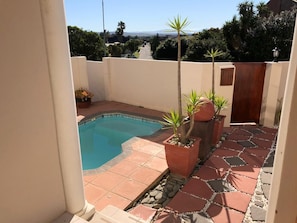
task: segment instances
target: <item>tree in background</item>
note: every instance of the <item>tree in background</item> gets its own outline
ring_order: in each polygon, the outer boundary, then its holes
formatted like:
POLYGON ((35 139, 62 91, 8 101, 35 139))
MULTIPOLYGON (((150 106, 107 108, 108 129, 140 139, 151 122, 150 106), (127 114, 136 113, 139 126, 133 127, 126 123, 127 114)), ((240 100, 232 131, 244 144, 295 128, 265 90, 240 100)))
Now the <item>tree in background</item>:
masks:
POLYGON ((237 61, 245 60, 246 58, 245 54, 246 52, 247 46, 246 42, 247 34, 256 27, 257 21, 256 13, 254 9, 254 6, 252 2, 245 1, 245 2, 239 4, 238 6, 239 16, 239 20, 237 20, 234 16, 231 22, 226 22, 224 26, 223 27, 223 32, 229 49, 233 58, 237 61))
MULTIPOLYGON (((281 60, 289 60, 297 9, 293 9, 289 11, 284 11, 279 14, 275 15, 271 12, 265 3, 260 3, 256 6, 251 2, 246 1, 238 5, 239 17, 234 16, 231 21, 227 21, 221 29, 207 29, 182 39, 182 56, 183 60, 194 61, 206 61, 204 56, 210 48, 221 49, 225 54, 217 58, 217 60, 226 61, 267 61, 272 60, 272 49, 277 46, 281 51, 279 58, 281 60)), ((168 38, 160 43, 153 55, 154 59, 163 59, 176 60, 176 56, 177 45, 173 39, 168 38)))
POLYGON ((115 33, 117 35, 119 43, 120 42, 124 41, 123 40, 124 31, 126 27, 125 28, 125 23, 123 21, 119 21, 121 22, 118 22, 118 25, 116 30, 115 33))
POLYGON ((154 57, 157 48, 159 45, 161 41, 161 40, 158 33, 150 39, 150 42, 152 54, 155 59, 155 55, 154 57))
POLYGON ((285 60, 289 59, 293 35, 296 13, 296 9, 288 11, 284 11, 276 15, 269 11, 268 7, 263 2, 256 6, 257 11, 254 11, 254 5, 250 2, 246 2, 239 4, 238 8, 240 16, 239 19, 233 18, 233 20, 225 23, 222 29, 230 52, 235 61, 266 61, 272 59, 272 50, 275 46, 281 49, 281 51, 279 59, 285 60))
POLYGON ((85 31, 75 26, 68 26, 68 34, 69 38, 70 52, 71 56, 86 56, 87 60, 102 60, 102 59, 104 52, 104 46, 103 41, 97 32, 85 31))
MULTIPOLYGON (((177 60, 178 58, 177 51, 178 53, 178 44, 177 39, 169 38, 168 38, 165 40, 160 42, 159 46, 157 47, 153 56, 154 59, 163 60, 177 60)), ((188 42, 186 37, 181 37, 181 58, 185 55, 187 47, 188 47, 188 42)))
POLYGON ((184 60, 193 61, 204 61, 206 60, 205 55, 209 49, 221 49, 226 53, 218 55, 218 59, 221 60, 226 61, 231 60, 231 57, 228 51, 227 45, 222 32, 220 29, 216 28, 212 28, 210 29, 205 29, 201 32, 197 33, 190 37, 189 38, 189 43, 185 56, 184 60))
POLYGON ((269 16, 272 12, 264 2, 260 2, 256 7, 258 12, 258 16, 262 18, 266 17, 270 17, 269 16))
MULTIPOLYGON (((272 60, 272 48, 277 47, 281 50, 279 60, 289 60, 297 9, 294 8, 289 11, 284 11, 279 14, 274 14, 270 11, 265 3, 260 3, 255 6, 250 2, 246 1, 238 5, 239 17, 234 16, 232 20, 225 23, 221 29, 217 28, 206 29, 192 35, 184 36, 181 35, 181 59, 189 61, 206 61, 205 55, 210 48, 219 49, 226 53, 222 56, 218 57, 217 60, 224 61, 267 61, 272 60)), ((116 33, 110 34, 106 32, 107 39, 112 43, 119 41, 124 43, 133 38, 142 41, 150 39, 151 47, 154 59, 167 60, 177 60, 177 53, 178 45, 174 35, 161 36, 157 35, 153 37, 138 37, 124 36, 125 23, 120 20, 116 33)), ((69 26, 68 29, 71 56, 86 56, 88 60, 101 60, 104 53, 103 42, 102 38, 97 33, 93 32, 85 31, 76 27, 69 26)), ((134 40, 124 45, 117 45, 108 47, 110 50, 109 55, 118 57, 125 53, 134 52, 136 44, 134 40)))
POLYGON ((254 61, 258 61, 264 58, 266 60, 272 60, 272 50, 275 46, 281 49, 279 59, 282 60, 289 60, 293 36, 297 8, 289 11, 284 11, 279 14, 275 15, 272 14, 268 17, 263 18, 258 21, 259 25, 257 25, 255 29, 250 32, 247 36, 246 42, 249 47, 247 50, 247 54, 251 56, 254 61))
POLYGON ((131 55, 137 51, 138 51, 139 47, 142 43, 143 41, 137 38, 135 38, 128 40, 124 45, 124 53, 127 54, 131 55))
POLYGON ((123 52, 123 46, 119 43, 115 44, 112 44, 108 46, 108 50, 110 54, 110 56, 115 57, 121 57, 121 56, 123 52))

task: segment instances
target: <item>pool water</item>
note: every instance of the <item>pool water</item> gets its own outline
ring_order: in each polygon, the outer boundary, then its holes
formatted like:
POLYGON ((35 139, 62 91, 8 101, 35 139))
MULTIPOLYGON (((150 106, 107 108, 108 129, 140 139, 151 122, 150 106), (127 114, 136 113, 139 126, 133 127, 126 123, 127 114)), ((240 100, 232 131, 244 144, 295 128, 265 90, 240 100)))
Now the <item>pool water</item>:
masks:
POLYGON ((81 150, 83 170, 95 169, 112 159, 118 155, 122 152, 121 144, 131 138, 135 136, 146 136, 151 135, 163 127, 159 122, 127 115, 121 114, 109 114, 107 115, 102 115, 98 117, 79 125, 79 133, 81 150))

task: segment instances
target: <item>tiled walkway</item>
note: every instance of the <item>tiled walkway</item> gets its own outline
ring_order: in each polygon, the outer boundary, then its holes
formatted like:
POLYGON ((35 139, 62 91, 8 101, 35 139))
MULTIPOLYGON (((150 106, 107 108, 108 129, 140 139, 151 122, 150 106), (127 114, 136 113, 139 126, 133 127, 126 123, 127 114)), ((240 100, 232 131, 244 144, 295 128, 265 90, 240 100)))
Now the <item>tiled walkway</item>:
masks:
POLYGON ((158 218, 155 222, 182 222, 181 219, 185 222, 232 223, 242 223, 256 186, 259 173, 268 154, 270 153, 273 142, 276 136, 276 129, 271 129, 263 127, 252 126, 236 127, 224 128, 229 133, 226 139, 220 146, 196 173, 194 173, 190 179, 161 212, 158 218))
MULTIPOLYGON (((148 208, 137 208, 131 211, 133 214, 141 216, 144 212, 146 216, 157 215, 155 222, 174 222, 239 223, 243 222, 247 210, 256 187, 258 176, 266 158, 271 151, 272 145, 276 137, 277 130, 263 127, 253 126, 238 126, 223 129, 228 133, 226 139, 214 152, 211 156, 180 190, 168 204, 157 212, 154 210, 148 211, 148 208)), ((106 204, 110 204, 112 200, 114 205, 124 209, 134 198, 130 197, 134 192, 143 190, 150 185, 145 180, 157 178, 162 175, 166 168, 164 162, 150 164, 153 159, 159 159, 164 161, 164 153, 160 151, 153 154, 147 154, 142 150, 142 146, 160 148, 157 144, 141 140, 133 139, 130 143, 128 155, 117 164, 101 172, 89 173, 84 176, 86 196, 89 202, 95 204, 96 208, 100 211, 106 204), (129 158, 130 154, 136 154, 134 155, 129 158), (129 189, 134 187, 138 189, 129 189)), ((115 110, 123 110, 123 105, 116 103, 115 104, 106 102, 105 107, 116 108, 115 110)), ((160 142, 168 136, 168 131, 156 136, 156 142, 160 142)), ((145 115, 161 118, 162 114, 155 111, 149 111, 145 115)), ((135 113, 137 109, 146 111, 145 109, 132 106, 132 111, 135 113)), ((102 106, 98 106, 92 109, 97 111, 102 106)), ((128 111, 129 106, 124 105, 128 111)))

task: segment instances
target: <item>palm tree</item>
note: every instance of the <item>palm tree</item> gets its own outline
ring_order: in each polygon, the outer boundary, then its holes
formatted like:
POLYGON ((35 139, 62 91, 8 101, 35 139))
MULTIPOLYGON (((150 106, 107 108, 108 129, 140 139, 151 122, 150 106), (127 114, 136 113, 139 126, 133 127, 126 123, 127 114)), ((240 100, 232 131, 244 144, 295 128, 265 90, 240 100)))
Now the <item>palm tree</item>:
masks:
POLYGON ((214 66, 215 58, 220 56, 224 55, 224 52, 221 51, 217 49, 215 51, 213 48, 209 51, 208 49, 207 52, 204 56, 208 58, 211 58, 212 60, 212 82, 211 99, 214 104, 215 98, 215 77, 214 66))
MULTIPOLYGON (((185 34, 184 29, 186 27, 189 25, 187 18, 186 18, 182 20, 180 16, 178 15, 176 18, 175 16, 173 20, 169 20, 168 25, 172 30, 177 32, 177 38, 178 48, 177 61, 178 67, 177 72, 178 82, 177 80, 178 94, 178 113, 180 118, 182 118, 182 105, 181 86, 181 33, 185 34)), ((185 142, 186 138, 185 137, 185 126, 183 125, 181 125, 181 141, 184 142, 185 142)))
POLYGON ((126 27, 124 22, 123 21, 119 21, 121 22, 118 22, 117 30, 115 32, 117 36, 118 37, 120 42, 122 42, 123 38, 124 31, 126 27))

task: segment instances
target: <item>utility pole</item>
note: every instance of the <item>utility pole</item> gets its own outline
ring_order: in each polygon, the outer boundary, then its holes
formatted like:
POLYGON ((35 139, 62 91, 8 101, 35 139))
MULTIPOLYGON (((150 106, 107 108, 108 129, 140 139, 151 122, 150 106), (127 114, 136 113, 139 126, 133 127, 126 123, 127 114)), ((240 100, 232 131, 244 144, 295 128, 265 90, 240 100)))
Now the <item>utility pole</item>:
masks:
POLYGON ((103 28, 103 34, 104 48, 104 55, 103 55, 105 58, 106 54, 106 33, 105 26, 104 11, 104 0, 102 0, 102 14, 103 28))

